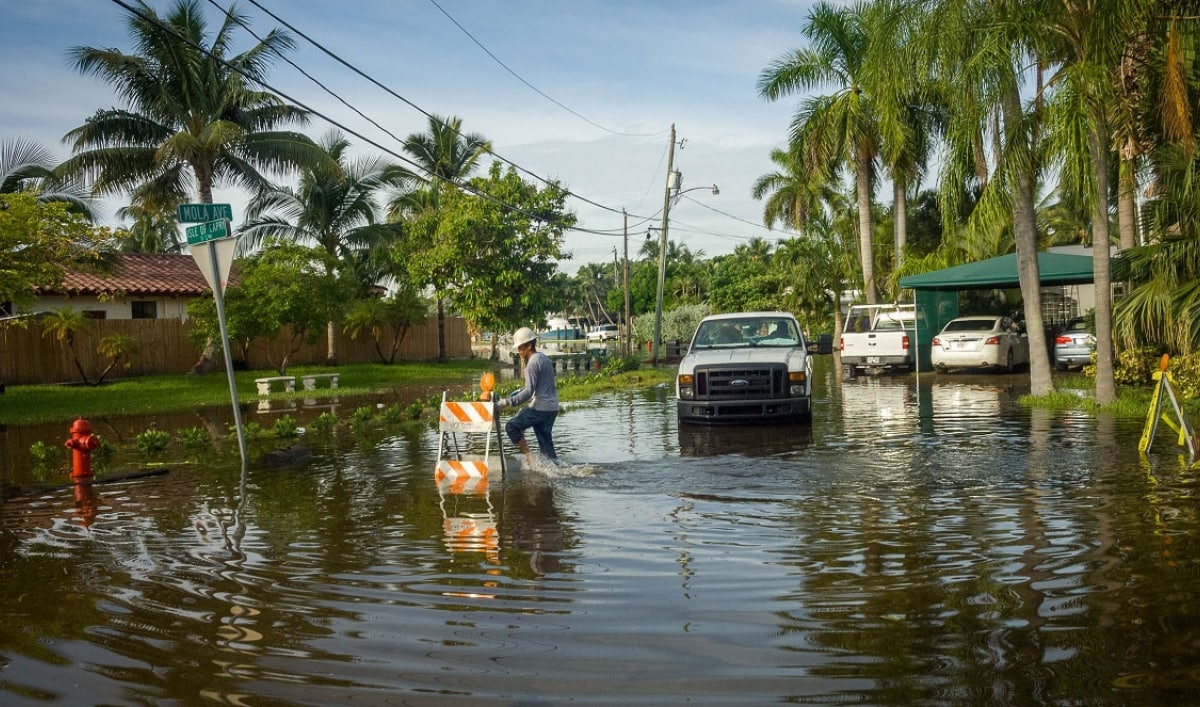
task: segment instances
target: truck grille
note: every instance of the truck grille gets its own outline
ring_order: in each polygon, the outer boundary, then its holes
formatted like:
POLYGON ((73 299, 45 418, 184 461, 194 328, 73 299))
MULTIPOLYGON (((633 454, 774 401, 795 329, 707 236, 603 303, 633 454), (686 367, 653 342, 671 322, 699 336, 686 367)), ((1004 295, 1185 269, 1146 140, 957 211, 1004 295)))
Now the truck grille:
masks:
POLYGON ((751 367, 726 367, 714 366, 697 368, 694 372, 696 399, 717 400, 757 399, 787 396, 789 384, 787 367, 783 365, 763 365, 751 367))

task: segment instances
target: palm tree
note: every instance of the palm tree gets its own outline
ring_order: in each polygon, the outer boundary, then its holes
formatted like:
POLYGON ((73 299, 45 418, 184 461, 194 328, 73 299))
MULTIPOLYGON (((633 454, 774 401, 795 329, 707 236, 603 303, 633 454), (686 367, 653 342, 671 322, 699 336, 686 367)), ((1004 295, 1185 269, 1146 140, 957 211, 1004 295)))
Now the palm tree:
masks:
MULTIPOLYGON (((462 132, 462 119, 457 117, 443 118, 432 114, 428 120, 428 132, 410 134, 404 141, 403 150, 429 180, 426 188, 418 188, 410 183, 388 201, 387 210, 391 218, 399 218, 438 208, 440 194, 447 188, 456 188, 474 171, 483 155, 491 151, 491 143, 480 134, 462 132)), ((445 332, 445 308, 444 289, 449 284, 436 277, 437 282, 430 282, 438 293, 437 300, 439 351, 439 362, 446 361, 445 332)), ((423 245, 410 243, 407 247, 420 247, 423 245)))
POLYGON ((1062 66, 1051 81, 1062 84, 1052 101, 1051 140, 1062 160, 1061 180, 1066 187, 1081 195, 1089 210, 1094 259, 1096 350, 1096 402, 1104 406, 1117 399, 1113 368, 1109 209, 1109 146, 1110 126, 1116 112, 1111 107, 1119 102, 1113 77, 1122 58, 1122 52, 1145 21, 1140 15, 1149 8, 1145 2, 1119 2, 1115 0, 1088 9, 1067 5, 1046 18, 1046 27, 1052 28, 1055 44, 1047 43, 1062 66))
MULTIPOLYGON (((142 0, 137 0, 126 19, 137 50, 132 55, 115 48, 76 47, 69 51, 77 70, 112 84, 127 106, 100 110, 65 136, 75 152, 60 168, 65 174, 87 178, 95 195, 132 192, 139 207, 152 211, 169 209, 196 194, 200 202, 211 203, 213 186, 224 182, 260 191, 269 184, 259 170, 283 171, 316 162, 321 157, 312 141, 302 134, 274 128, 307 121, 307 112, 284 103, 275 95, 251 87, 264 80, 271 61, 294 46, 290 35, 274 29, 248 51, 227 57, 236 25, 247 21, 232 8, 211 40, 199 0, 177 0, 164 18, 142 0)), ((210 341, 194 371, 211 369, 213 348, 210 341)))
MULTIPOLYGON (((298 187, 276 186, 258 193, 249 205, 240 248, 250 250, 268 239, 279 238, 320 246, 325 255, 324 270, 332 279, 357 273, 360 257, 382 242, 391 230, 380 222, 375 197, 380 189, 409 177, 406 172, 376 157, 366 157, 351 161, 348 154, 350 143, 342 133, 333 130, 318 142, 324 157, 318 164, 302 170, 298 187)), ((336 316, 331 316, 327 328, 327 365, 336 365, 338 360, 336 316)))
POLYGON ((150 204, 182 203, 195 193, 201 202, 212 203, 212 188, 223 181, 258 190, 268 183, 259 170, 282 171, 320 159, 311 140, 299 133, 273 130, 288 123, 306 123, 308 112, 284 103, 275 95, 252 88, 252 84, 262 82, 272 61, 295 45, 288 34, 274 29, 248 51, 228 57, 235 26, 247 20, 232 9, 206 47, 210 35, 198 0, 177 0, 164 18, 142 0, 138 0, 126 18, 137 52, 130 54, 114 48, 75 47, 69 51, 77 70, 111 83, 127 107, 101 109, 64 137, 76 153, 62 166, 66 173, 90 178, 94 194, 107 195, 138 190, 150 204))
POLYGON ((482 134, 462 132, 462 119, 454 116, 447 118, 431 115, 428 120, 428 133, 412 133, 404 140, 403 150, 430 179, 430 185, 435 195, 448 185, 455 186, 473 173, 483 155, 491 152, 491 144, 482 134))
POLYGON ((769 100, 776 100, 786 95, 832 86, 834 93, 805 99, 792 121, 792 140, 804 144, 809 153, 804 156, 822 163, 830 158, 845 160, 854 176, 859 218, 858 230, 864 293, 869 303, 875 303, 877 298, 871 237, 873 230, 871 209, 875 163, 879 155, 879 128, 866 63, 872 32, 881 32, 885 14, 873 5, 859 1, 848 7, 839 7, 822 1, 810 11, 803 33, 812 43, 810 47, 796 50, 773 61, 758 77, 758 95, 769 100))
POLYGON ((961 109, 950 112, 945 135, 948 149, 947 168, 942 179, 944 217, 952 218, 971 184, 963 178, 970 164, 979 176, 981 169, 981 134, 990 130, 994 138, 995 175, 987 181, 968 222, 968 233, 982 229, 989 232, 999 224, 1011 224, 1030 347, 1030 382, 1033 395, 1044 395, 1054 390, 1042 314, 1037 248, 1035 189, 1040 168, 1039 153, 1044 99, 1038 29, 1043 17, 1034 3, 1017 0, 930 0, 920 33, 922 50, 938 82, 954 89, 961 109), (1021 89, 1026 67, 1032 67, 1037 90, 1028 111, 1022 104, 1021 89))
POLYGON ((836 193, 831 186, 832 180, 828 170, 804 160, 804 147, 793 143, 788 150, 773 149, 769 158, 780 170, 758 177, 752 188, 752 197, 758 200, 765 200, 763 210, 763 222, 769 230, 778 225, 801 233, 810 219, 823 214, 825 205, 836 193))
POLYGON ((907 240, 909 189, 919 187, 939 126, 944 120, 944 103, 926 65, 914 50, 918 16, 911 7, 897 0, 878 0, 879 9, 872 15, 877 18, 867 57, 865 73, 875 99, 881 142, 880 158, 892 180, 894 269, 902 268, 907 240))
POLYGON ((93 218, 91 201, 84 189, 74 182, 60 178, 52 166, 52 156, 47 148, 34 141, 17 138, 0 142, 0 194, 30 190, 35 191, 39 202, 63 202, 69 205, 72 211, 79 213, 89 220, 93 218))

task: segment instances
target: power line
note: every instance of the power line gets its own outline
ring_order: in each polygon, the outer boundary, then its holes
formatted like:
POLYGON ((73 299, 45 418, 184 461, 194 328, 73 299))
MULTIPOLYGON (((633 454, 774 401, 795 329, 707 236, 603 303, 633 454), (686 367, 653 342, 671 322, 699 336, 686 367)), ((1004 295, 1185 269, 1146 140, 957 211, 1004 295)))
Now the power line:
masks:
POLYGON ((438 10, 496 63, 516 79, 539 95, 570 114, 599 129, 612 134, 621 136, 646 137, 661 135, 664 131, 656 133, 629 133, 613 130, 597 123, 575 111, 547 94, 518 74, 500 59, 449 13, 435 0, 428 0, 438 10))
MULTIPOLYGON (((380 89, 424 115, 429 119, 440 122, 440 119, 357 67, 269 9, 265 7, 257 0, 247 0, 253 5, 335 61, 380 89)), ((493 151, 492 157, 545 184, 551 184, 549 180, 533 172, 493 151)), ((622 214, 621 209, 601 204, 567 189, 567 195, 601 209, 617 214, 622 214)), ((230 14, 213 0, 207 0, 227 15, 230 14)), ((255 33, 243 23, 238 22, 250 33, 255 33)), ((444 123, 440 123, 448 129, 452 129, 444 123)), ((400 143, 404 142, 396 138, 400 143)))
POLYGON ((428 171, 424 167, 405 156, 384 146, 355 130, 312 108, 303 102, 280 90, 268 82, 249 75, 242 69, 215 55, 209 50, 162 23, 156 16, 150 16, 122 0, 110 0, 114 3, 195 49, 199 50, 236 73, 311 114, 316 116, 373 146, 428 175, 431 180, 440 180, 482 198, 509 211, 522 214, 536 221, 551 223, 548 219, 511 204, 505 202, 467 183, 460 183, 428 171))
POLYGON ((694 199, 685 195, 683 198, 704 208, 721 215, 746 224, 760 228, 769 232, 773 231, 760 223, 747 220, 721 210, 694 199))

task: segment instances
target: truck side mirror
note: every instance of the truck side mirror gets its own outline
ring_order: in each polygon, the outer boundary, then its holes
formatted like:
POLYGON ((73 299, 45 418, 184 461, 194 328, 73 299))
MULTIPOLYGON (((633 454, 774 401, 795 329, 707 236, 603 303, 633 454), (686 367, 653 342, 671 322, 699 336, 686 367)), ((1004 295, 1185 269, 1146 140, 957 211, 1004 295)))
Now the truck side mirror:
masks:
POLYGON ((820 334, 815 341, 809 340, 806 347, 808 353, 825 355, 832 354, 833 350, 833 336, 830 334, 820 334))

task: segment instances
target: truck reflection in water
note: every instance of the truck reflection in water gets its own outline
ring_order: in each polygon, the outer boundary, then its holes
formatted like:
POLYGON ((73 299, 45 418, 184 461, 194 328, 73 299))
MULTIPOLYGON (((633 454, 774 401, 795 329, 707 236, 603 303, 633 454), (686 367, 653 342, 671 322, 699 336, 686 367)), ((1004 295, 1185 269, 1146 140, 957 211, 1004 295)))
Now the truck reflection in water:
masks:
POLYGON ((679 452, 682 457, 706 457, 728 455, 738 455, 751 457, 781 456, 801 452, 811 445, 813 438, 812 426, 808 424, 709 426, 680 424, 678 430, 679 452))

